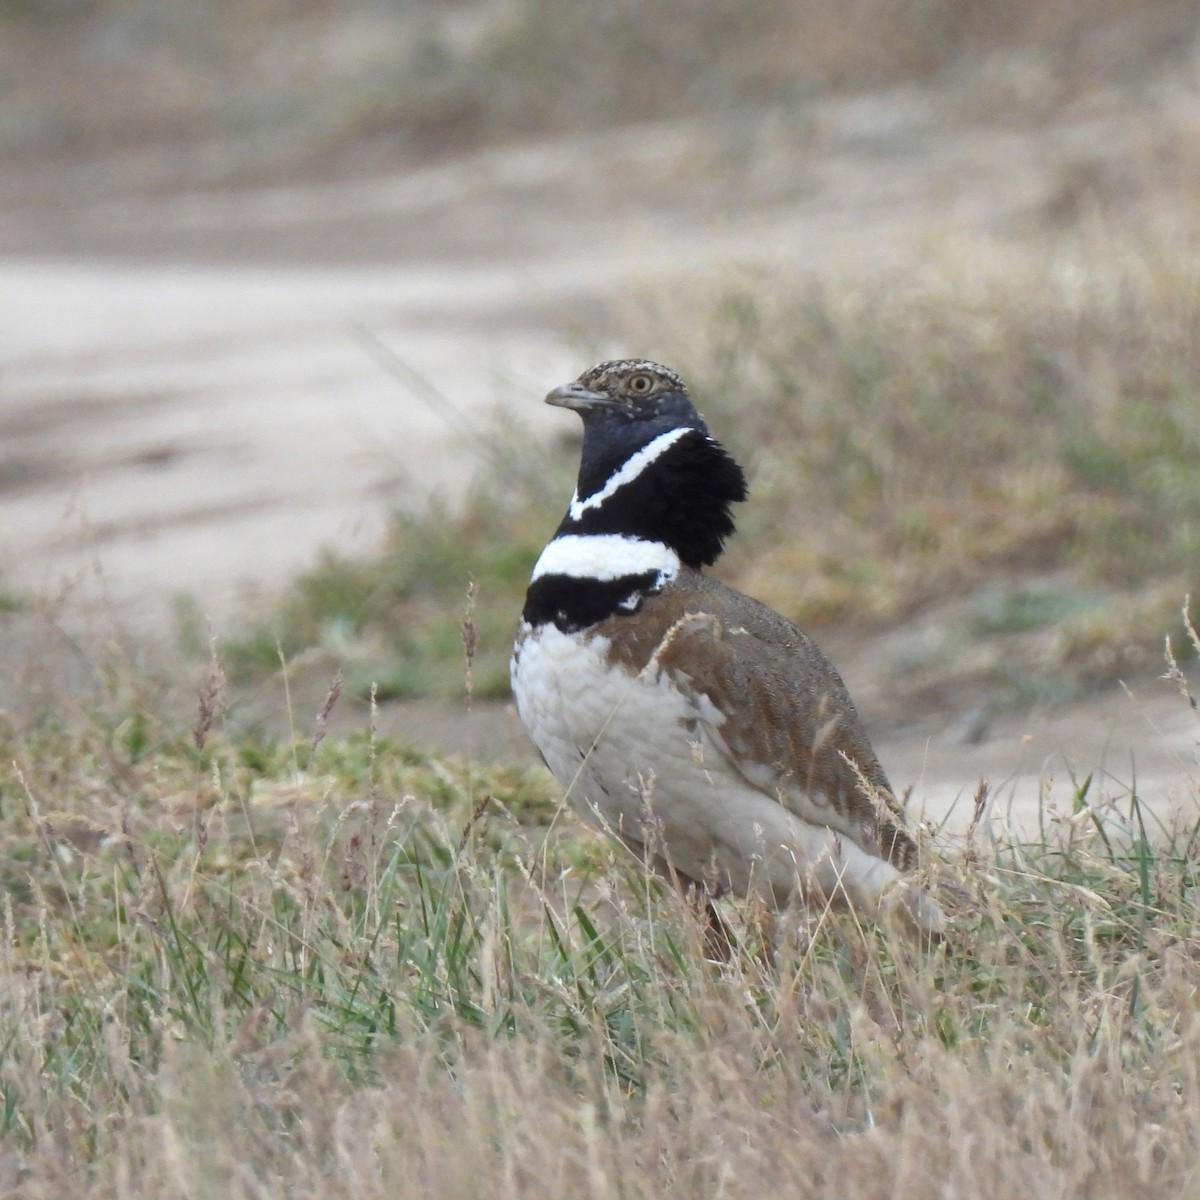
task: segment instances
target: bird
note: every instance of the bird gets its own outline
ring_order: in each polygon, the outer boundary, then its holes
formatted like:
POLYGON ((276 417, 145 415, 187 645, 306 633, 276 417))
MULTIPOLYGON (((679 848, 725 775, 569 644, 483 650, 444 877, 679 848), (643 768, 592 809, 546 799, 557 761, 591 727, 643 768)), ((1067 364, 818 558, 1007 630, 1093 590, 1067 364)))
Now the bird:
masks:
POLYGON ((572 807, 706 907, 711 945, 728 941, 728 929, 712 903, 728 893, 763 901, 769 914, 799 904, 830 903, 938 939, 946 926, 942 908, 917 880, 918 846, 841 677, 811 639, 786 617, 707 574, 735 529, 731 506, 748 498, 745 472, 712 435, 679 374, 654 360, 624 359, 602 362, 548 394, 545 403, 577 412, 584 424, 579 473, 564 517, 533 568, 510 660, 511 685, 520 720, 572 807))

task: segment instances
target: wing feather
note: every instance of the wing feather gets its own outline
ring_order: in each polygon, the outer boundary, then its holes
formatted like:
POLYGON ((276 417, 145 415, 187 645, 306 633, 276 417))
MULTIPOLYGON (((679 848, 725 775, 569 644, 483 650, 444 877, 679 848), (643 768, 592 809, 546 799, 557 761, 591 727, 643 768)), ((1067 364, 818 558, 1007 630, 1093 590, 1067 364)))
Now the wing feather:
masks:
POLYGON ((839 675, 811 639, 784 617, 696 572, 684 612, 665 629, 642 669, 686 679, 691 690, 711 702, 700 707, 707 738, 748 782, 808 822, 829 826, 904 871, 916 865, 917 848, 906 827, 904 814, 867 739, 855 707, 839 675))

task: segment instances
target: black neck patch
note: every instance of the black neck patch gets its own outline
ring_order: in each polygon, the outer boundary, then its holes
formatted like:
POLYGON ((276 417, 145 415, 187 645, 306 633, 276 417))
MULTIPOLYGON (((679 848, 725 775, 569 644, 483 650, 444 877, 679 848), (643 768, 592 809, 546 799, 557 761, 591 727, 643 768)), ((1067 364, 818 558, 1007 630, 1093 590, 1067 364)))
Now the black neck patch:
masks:
MULTIPOLYGON (((585 434, 576 497, 556 531, 556 536, 616 535, 664 545, 686 566, 698 569, 716 560, 734 527, 731 506, 747 497, 744 472, 722 446, 714 440, 684 394, 652 420, 636 420, 626 413, 585 418, 585 434), (672 438, 656 452, 655 443, 664 436, 672 438)), ((565 632, 580 631, 612 616, 636 613, 644 597, 660 590, 666 582, 662 571, 652 570, 609 579, 551 572, 534 579, 528 590, 522 619, 534 626, 553 624, 565 632)))
MULTIPOLYGON (((747 498, 746 482, 741 468, 722 446, 701 430, 692 429, 596 506, 584 508, 576 520, 569 512, 556 532, 577 534, 616 533, 664 543, 673 550, 684 564, 697 569, 719 558, 725 539, 735 531, 730 506, 747 498)), ((604 485, 640 447, 634 447, 633 451, 608 462, 606 475, 600 478, 593 460, 586 480, 581 472, 581 493, 585 496, 602 492, 604 485)))

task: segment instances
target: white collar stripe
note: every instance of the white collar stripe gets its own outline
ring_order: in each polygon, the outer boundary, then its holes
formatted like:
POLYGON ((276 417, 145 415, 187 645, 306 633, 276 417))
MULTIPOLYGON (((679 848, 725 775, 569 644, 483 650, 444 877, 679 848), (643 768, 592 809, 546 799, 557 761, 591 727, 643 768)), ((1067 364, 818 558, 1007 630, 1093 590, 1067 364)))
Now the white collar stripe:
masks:
POLYGON ((635 479, 652 463, 660 457, 680 439, 693 431, 690 427, 682 427, 663 433, 636 452, 609 478, 601 489, 580 501, 577 495, 573 496, 569 509, 569 516, 572 521, 579 521, 588 510, 600 506, 618 490, 635 479))
POLYGON ((675 578, 680 568, 680 559, 666 544, 617 534, 571 535, 564 534, 555 538, 546 546, 533 571, 532 581, 552 575, 583 579, 592 579, 603 582, 655 572, 668 579, 675 578))

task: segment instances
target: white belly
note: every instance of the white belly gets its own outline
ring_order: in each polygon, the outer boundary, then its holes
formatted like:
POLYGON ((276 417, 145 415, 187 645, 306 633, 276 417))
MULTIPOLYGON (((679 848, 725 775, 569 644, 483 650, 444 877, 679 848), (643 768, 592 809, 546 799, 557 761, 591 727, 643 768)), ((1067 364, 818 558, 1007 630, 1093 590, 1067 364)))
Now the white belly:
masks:
POLYGON ((690 698, 656 667, 637 675, 606 662, 607 639, 563 634, 551 625, 523 637, 512 667, 513 690, 522 722, 576 809, 636 850, 657 853, 684 874, 717 890, 756 891, 780 905, 796 892, 813 888, 828 896, 843 890, 876 908, 882 889, 899 875, 894 867, 826 827, 806 822, 750 783, 734 768, 718 739, 722 717, 705 697, 690 698))

